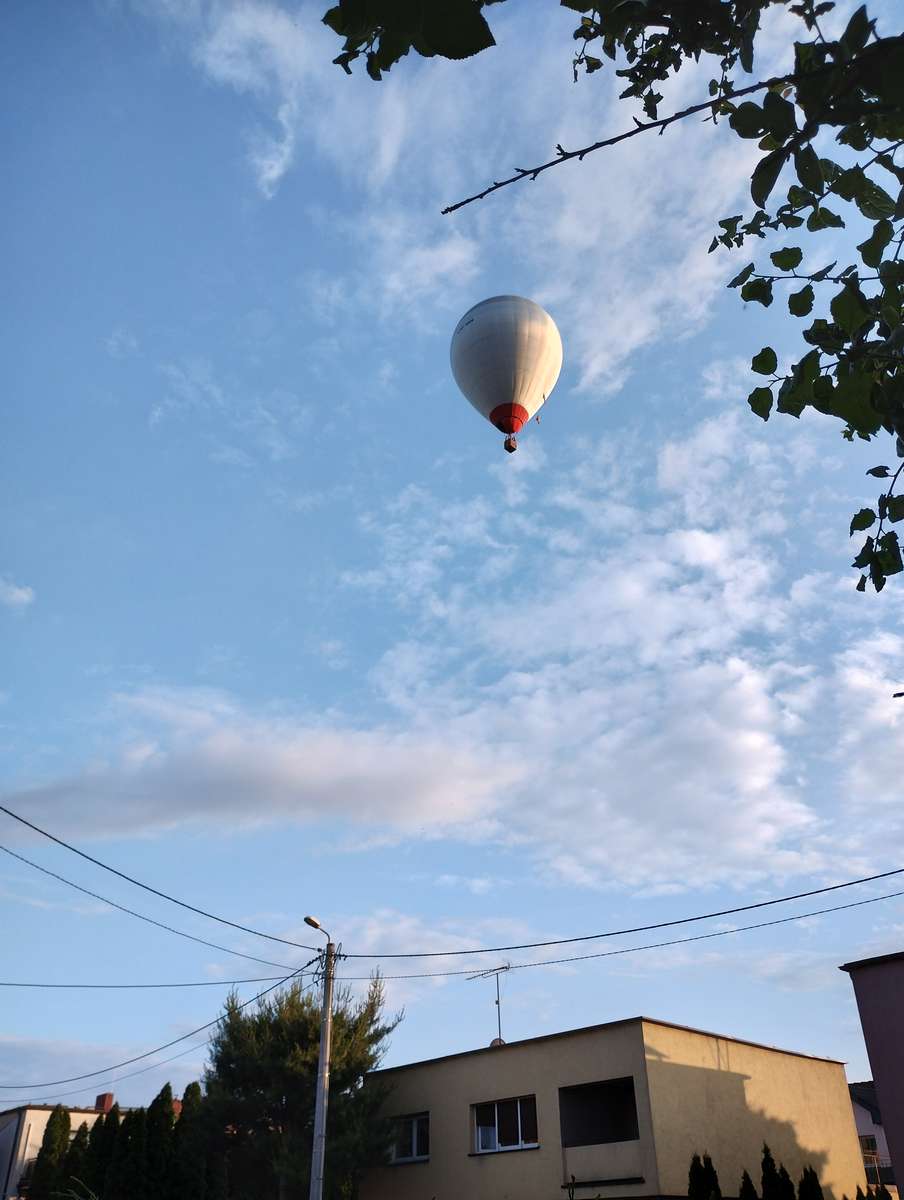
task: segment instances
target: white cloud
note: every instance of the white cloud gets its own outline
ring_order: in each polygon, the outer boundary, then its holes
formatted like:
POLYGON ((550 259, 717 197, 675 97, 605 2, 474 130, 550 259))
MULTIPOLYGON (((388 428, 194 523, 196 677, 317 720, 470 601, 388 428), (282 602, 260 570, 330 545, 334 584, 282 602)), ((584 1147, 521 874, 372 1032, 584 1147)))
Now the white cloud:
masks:
MULTIPOLYGON (((715 883, 749 886, 770 879, 850 867, 851 841, 837 784, 797 747, 828 738, 855 767, 853 794, 875 795, 891 813, 895 781, 904 769, 890 744, 883 761, 864 752, 871 737, 892 738, 891 679, 873 682, 901 651, 889 635, 840 652, 833 720, 850 705, 851 717, 829 732, 820 695, 833 685, 813 653, 812 599, 821 561, 805 562, 785 546, 783 467, 814 432, 795 422, 782 456, 767 447, 766 432, 728 411, 661 445, 609 435, 601 447, 530 454, 506 476, 504 466, 489 468, 484 488, 453 504, 414 484, 361 519, 373 549, 372 565, 345 575, 352 603, 361 594, 389 603, 403 616, 405 632, 379 650, 370 668, 355 662, 361 684, 353 708, 315 716, 287 710, 256 711, 222 691, 144 687, 118 696, 111 711, 121 747, 98 764, 15 796, 15 806, 57 825, 71 810, 93 834, 160 829, 188 822, 231 828, 261 822, 313 822, 355 847, 436 836, 519 848, 545 877, 593 887, 639 886, 664 890, 715 883)), ((347 646, 335 634, 309 643, 329 665, 345 664, 347 646)), ((819 589, 821 614, 852 599, 833 587, 819 589)), ((869 618, 845 615, 853 639, 869 632, 869 618)))
POLYGON ((450 737, 377 728, 362 730, 298 718, 262 716, 244 711, 233 698, 211 689, 146 689, 117 697, 117 707, 132 729, 116 758, 47 785, 9 793, 10 802, 23 814, 69 829, 75 812, 79 831, 102 835, 153 831, 200 822, 235 828, 270 822, 356 824, 387 829, 413 836, 434 836, 444 829, 464 827, 497 806, 497 794, 518 777, 519 768, 450 737))
POLYGON ((7 578, 0 576, 0 604, 15 611, 21 611, 28 607, 34 602, 35 596, 34 590, 30 586, 18 584, 7 578))

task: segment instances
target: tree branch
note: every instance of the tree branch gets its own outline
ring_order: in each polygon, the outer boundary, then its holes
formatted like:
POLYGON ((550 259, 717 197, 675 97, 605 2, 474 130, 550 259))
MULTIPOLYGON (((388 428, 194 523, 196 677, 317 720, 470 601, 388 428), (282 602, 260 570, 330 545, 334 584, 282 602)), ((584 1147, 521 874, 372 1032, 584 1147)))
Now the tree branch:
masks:
POLYGON ((574 159, 581 160, 591 152, 614 145, 649 130, 658 129, 661 133, 670 125, 700 112, 711 111, 725 103, 756 92, 770 89, 778 84, 795 83, 798 78, 795 73, 771 78, 732 92, 729 96, 720 95, 672 114, 667 117, 648 122, 642 122, 635 118, 635 127, 612 137, 604 139, 574 151, 560 151, 555 158, 531 169, 516 168, 516 174, 501 181, 495 181, 484 190, 448 206, 442 210, 442 215, 448 215, 503 188, 527 178, 534 180, 542 173, 553 167, 574 159))

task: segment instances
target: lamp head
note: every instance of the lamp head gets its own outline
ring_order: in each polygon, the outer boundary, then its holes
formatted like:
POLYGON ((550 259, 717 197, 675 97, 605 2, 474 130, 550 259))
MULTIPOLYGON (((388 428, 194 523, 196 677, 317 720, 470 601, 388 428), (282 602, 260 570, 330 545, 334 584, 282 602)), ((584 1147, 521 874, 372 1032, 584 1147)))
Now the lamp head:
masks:
POLYGON ((304 921, 307 925, 319 931, 321 928, 320 922, 312 916, 305 916, 304 921))

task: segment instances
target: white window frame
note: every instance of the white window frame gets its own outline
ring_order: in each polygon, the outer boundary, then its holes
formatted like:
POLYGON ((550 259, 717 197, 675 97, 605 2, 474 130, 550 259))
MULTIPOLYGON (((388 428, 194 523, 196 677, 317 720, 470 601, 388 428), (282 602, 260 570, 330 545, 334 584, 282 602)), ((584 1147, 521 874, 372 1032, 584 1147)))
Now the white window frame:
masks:
POLYGON ((539 1147, 539 1124, 536 1115, 536 1094, 528 1094, 517 1097, 510 1097, 499 1100, 482 1102, 472 1105, 472 1121, 474 1154, 493 1154, 539 1147), (499 1146, 498 1123, 498 1104, 512 1102, 517 1105, 518 1135, 518 1144, 499 1146), (491 1104, 494 1108, 494 1125, 496 1141, 496 1146, 492 1148, 481 1148, 479 1142, 479 1129, 485 1127, 477 1125, 477 1110, 491 1104), (538 1141, 525 1142, 522 1137, 521 1122, 521 1103, 524 1099, 534 1101, 535 1116, 538 1130, 538 1141))
POLYGON ((427 1120, 428 1147, 430 1134, 430 1117, 429 1110, 411 1114, 403 1114, 394 1118, 396 1132, 392 1144, 391 1163, 427 1162, 430 1157, 429 1149, 426 1155, 417 1155, 417 1123, 421 1120, 427 1120), (409 1144, 411 1153, 404 1156, 397 1155, 398 1137, 398 1127, 402 1122, 406 1122, 409 1128, 410 1136, 409 1144))

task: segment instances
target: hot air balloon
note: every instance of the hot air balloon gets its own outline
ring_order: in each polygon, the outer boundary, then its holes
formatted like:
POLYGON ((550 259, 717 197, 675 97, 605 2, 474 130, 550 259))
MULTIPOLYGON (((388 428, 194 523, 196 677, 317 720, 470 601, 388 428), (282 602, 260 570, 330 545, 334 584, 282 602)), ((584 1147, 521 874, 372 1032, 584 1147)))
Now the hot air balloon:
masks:
POLYGON ((506 435, 504 447, 509 453, 517 449, 516 435, 544 404, 558 379, 563 359, 562 341, 555 323, 546 311, 533 301, 513 295, 502 295, 486 299, 468 310, 458 323, 453 334, 450 349, 451 368, 458 387, 474 408, 506 435))

